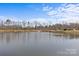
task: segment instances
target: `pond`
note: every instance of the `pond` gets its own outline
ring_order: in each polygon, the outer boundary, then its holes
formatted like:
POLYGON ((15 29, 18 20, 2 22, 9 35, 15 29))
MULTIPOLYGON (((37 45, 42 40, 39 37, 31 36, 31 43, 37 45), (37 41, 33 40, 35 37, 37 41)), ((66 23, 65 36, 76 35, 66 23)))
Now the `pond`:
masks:
POLYGON ((0 33, 0 56, 73 56, 77 55, 75 56, 79 55, 79 45, 78 47, 79 43, 79 36, 73 35, 66 35, 57 33, 47 32, 15 32, 17 33, 9 32, 5 33, 7 32, 3 33, 0 33))

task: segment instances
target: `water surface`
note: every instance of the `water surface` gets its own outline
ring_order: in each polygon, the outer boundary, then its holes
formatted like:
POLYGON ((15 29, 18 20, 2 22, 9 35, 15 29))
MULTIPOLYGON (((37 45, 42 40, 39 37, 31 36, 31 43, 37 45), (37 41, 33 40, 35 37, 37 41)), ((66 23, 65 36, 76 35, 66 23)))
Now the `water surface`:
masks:
POLYGON ((72 55, 76 56, 74 55, 79 55, 79 36, 73 35, 65 35, 57 33, 42 32, 19 32, 15 33, 9 32, 11 33, 0 33, 0 55, 3 56, 64 56, 68 55, 66 56, 71 55, 72 57, 72 55))

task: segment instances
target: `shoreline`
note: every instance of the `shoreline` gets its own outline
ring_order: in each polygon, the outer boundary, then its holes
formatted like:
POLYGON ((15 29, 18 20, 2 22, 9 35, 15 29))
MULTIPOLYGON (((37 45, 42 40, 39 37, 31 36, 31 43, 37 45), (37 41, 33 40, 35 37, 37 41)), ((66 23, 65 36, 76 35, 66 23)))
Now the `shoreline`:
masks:
POLYGON ((45 29, 41 30, 37 29, 0 29, 0 32, 50 32, 54 33, 67 34, 72 34, 79 35, 79 30, 65 30, 67 31, 61 30, 49 30, 45 29))
POLYGON ((65 30, 67 31, 61 30, 55 30, 43 29, 0 29, 0 32, 5 31, 33 31, 37 32, 35 31, 39 32, 37 31, 42 32, 60 32, 58 33, 63 32, 72 32, 70 31, 75 32, 79 32, 79 30, 74 30, 76 31, 72 30, 65 30))

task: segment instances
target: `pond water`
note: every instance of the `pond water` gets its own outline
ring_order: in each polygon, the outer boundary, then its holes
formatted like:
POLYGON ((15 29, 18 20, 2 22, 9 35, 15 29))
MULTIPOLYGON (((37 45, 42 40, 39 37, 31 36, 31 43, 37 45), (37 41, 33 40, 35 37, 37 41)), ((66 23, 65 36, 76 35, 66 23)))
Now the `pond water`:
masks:
POLYGON ((47 32, 18 32, 14 33, 10 32, 11 33, 6 32, 8 33, 0 33, 0 56, 71 56, 69 55, 73 56, 77 55, 75 56, 79 55, 79 36, 75 35, 62 35, 64 34, 55 33, 49 32, 51 33, 47 32))

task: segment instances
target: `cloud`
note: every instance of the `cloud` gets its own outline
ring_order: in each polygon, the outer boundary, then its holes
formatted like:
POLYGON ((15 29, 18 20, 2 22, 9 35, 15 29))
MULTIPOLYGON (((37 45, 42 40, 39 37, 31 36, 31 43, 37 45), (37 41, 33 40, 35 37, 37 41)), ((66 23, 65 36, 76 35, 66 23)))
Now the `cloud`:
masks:
POLYGON ((43 11, 50 11, 52 8, 53 7, 45 6, 43 7, 43 11))
MULTIPOLYGON (((48 16, 52 17, 54 20, 58 20, 60 23, 60 21, 69 22, 67 23, 72 22, 78 22, 79 24, 79 4, 75 3, 71 4, 70 3, 66 4, 67 3, 63 4, 58 7, 54 8, 52 7, 50 11, 50 8, 51 7, 46 7, 46 10, 49 10, 49 11, 42 10, 46 12, 48 16)), ((44 6, 44 8, 45 8, 45 7, 44 6)))

